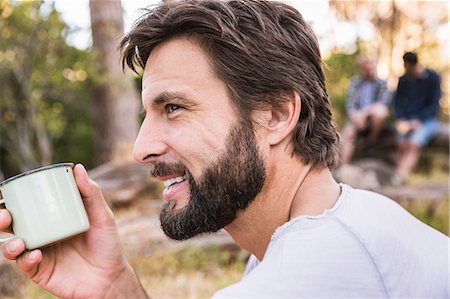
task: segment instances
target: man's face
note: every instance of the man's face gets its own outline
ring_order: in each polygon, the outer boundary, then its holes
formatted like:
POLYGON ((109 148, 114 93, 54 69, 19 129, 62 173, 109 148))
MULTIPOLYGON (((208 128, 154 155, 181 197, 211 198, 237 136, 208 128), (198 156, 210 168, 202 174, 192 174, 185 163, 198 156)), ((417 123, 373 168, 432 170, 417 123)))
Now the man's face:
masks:
POLYGON ((207 57, 199 47, 185 39, 174 39, 155 48, 148 59, 144 70, 142 100, 146 115, 135 144, 134 156, 138 162, 152 164, 151 173, 166 184, 162 197, 166 200, 160 215, 162 228, 169 237, 180 240, 189 238, 200 233, 216 231, 234 220, 238 211, 244 209, 256 196, 262 188, 265 178, 265 168, 251 125, 239 119, 230 99, 225 84, 215 76, 207 57))
POLYGON ((376 66, 374 61, 370 59, 365 59, 361 62, 360 63, 360 71, 362 76, 366 79, 370 80, 374 78, 376 73, 376 66))

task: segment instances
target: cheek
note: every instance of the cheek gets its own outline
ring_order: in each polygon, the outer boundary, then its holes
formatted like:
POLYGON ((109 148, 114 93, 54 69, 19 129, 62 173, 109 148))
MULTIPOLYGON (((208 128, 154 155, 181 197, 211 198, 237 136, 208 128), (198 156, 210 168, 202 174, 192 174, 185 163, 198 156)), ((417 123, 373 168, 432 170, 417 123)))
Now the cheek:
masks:
POLYGON ((223 148, 226 137, 218 136, 218 133, 209 131, 205 129, 187 129, 183 130, 179 130, 170 136, 170 146, 177 158, 188 168, 192 175, 196 178, 200 177, 205 167, 206 167, 216 160, 223 148))

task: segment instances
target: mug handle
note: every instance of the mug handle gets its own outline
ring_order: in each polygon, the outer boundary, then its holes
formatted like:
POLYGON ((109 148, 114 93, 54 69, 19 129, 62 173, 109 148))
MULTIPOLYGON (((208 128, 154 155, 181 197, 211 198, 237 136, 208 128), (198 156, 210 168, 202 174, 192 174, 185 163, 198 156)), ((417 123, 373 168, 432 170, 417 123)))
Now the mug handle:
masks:
MULTIPOLYGON (((0 244, 12 239, 16 237, 14 236, 10 236, 12 237, 0 238, 0 244)), ((0 204, 4 204, 5 202, 5 200, 4 199, 0 199, 0 204)))

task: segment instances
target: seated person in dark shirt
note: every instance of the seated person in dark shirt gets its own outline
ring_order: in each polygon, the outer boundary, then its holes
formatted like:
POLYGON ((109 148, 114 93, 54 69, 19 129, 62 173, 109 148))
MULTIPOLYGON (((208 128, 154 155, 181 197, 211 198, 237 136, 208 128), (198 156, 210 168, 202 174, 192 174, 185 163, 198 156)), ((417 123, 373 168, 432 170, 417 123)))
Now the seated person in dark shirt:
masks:
POLYGON ((406 52, 403 57, 405 70, 405 74, 399 78, 397 90, 393 98, 393 106, 396 117, 395 126, 397 132, 399 149, 399 155, 397 163, 396 173, 393 178, 393 184, 398 185, 402 184, 406 176, 413 170, 417 163, 421 152, 421 148, 427 144, 437 133, 439 124, 438 120, 439 106, 439 102, 441 95, 440 80, 440 76, 434 71, 424 67, 418 63, 418 57, 416 53, 410 52, 406 52))

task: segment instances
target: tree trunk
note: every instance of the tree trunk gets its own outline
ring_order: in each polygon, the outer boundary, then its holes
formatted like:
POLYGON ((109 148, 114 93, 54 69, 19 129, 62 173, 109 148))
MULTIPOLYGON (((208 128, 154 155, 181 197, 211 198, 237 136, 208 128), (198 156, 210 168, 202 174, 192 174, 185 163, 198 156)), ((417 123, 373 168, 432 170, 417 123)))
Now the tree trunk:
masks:
POLYGON ((138 129, 138 120, 139 98, 130 78, 126 79, 122 70, 118 48, 119 43, 124 34, 123 13, 120 0, 90 0, 91 23, 93 42, 93 48, 97 55, 100 66, 101 83, 95 91, 94 110, 96 129, 97 163, 103 163, 109 161, 117 161, 126 160, 131 157, 132 148, 138 129))
POLYGON ((388 65, 389 69, 389 77, 391 81, 393 77, 394 76, 393 65, 393 60, 395 59, 399 59, 396 57, 392 57, 394 56, 395 38, 396 33, 396 29, 398 25, 398 13, 395 0, 392 0, 391 4, 392 10, 392 14, 390 22, 390 28, 389 43, 388 47, 389 51, 389 61, 388 65))

